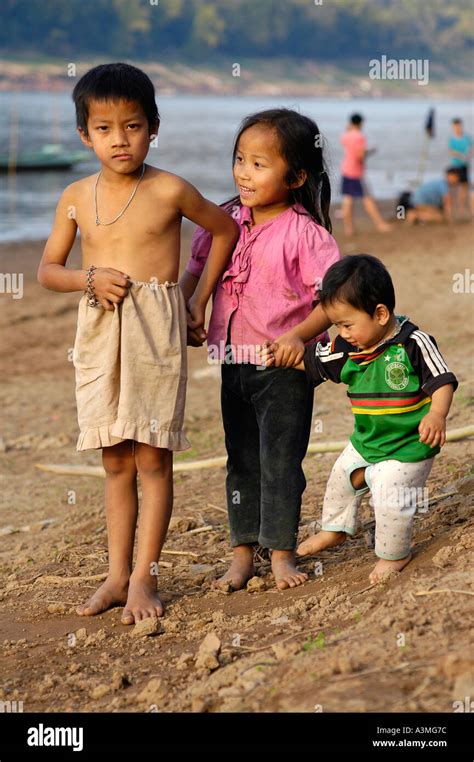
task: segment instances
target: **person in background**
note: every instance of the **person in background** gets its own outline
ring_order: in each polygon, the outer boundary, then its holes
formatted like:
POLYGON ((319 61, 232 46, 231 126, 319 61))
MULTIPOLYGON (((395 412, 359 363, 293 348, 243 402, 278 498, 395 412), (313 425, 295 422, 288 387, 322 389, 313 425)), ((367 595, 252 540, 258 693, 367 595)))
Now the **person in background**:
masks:
POLYGON ((471 136, 464 132, 462 119, 455 117, 452 121, 452 133, 449 139, 448 145, 451 162, 451 166, 458 171, 459 179, 459 190, 457 195, 458 207, 458 214, 463 215, 468 209, 469 171, 469 162, 472 151, 472 140, 471 136))
POLYGON ((418 222, 440 222, 445 221, 449 223, 453 221, 451 189, 459 184, 459 174, 456 168, 448 167, 445 171, 444 177, 428 181, 421 185, 412 193, 407 195, 404 205, 406 210, 406 220, 411 224, 418 222))
POLYGON ((350 118, 346 131, 341 136, 340 141, 344 148, 344 154, 341 166, 342 180, 342 211, 344 230, 349 237, 354 234, 353 217, 353 205, 354 199, 361 198, 365 209, 377 229, 381 232, 388 232, 392 227, 384 221, 373 198, 369 195, 363 181, 366 157, 376 150, 367 150, 365 137, 362 132, 363 117, 358 114, 353 114, 350 118))

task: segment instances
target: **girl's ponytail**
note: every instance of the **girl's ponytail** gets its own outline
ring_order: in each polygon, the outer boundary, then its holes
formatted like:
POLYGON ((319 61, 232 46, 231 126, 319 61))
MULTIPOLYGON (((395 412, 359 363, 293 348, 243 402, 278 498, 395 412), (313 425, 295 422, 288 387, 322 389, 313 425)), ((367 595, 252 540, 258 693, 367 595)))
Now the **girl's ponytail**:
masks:
POLYGON ((320 204, 321 213, 323 226, 331 233, 332 231, 332 225, 330 217, 331 189, 328 173, 324 169, 321 175, 320 204))

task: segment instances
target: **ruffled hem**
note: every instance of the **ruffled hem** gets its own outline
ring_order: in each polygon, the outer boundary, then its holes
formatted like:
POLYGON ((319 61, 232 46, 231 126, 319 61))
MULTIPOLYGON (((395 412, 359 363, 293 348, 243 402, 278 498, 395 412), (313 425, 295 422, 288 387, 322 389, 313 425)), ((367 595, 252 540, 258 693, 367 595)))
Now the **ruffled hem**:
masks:
POLYGON ((179 430, 159 430, 155 432, 150 431, 149 424, 141 424, 131 421, 124 421, 116 420, 115 422, 81 431, 77 443, 77 451, 96 449, 112 446, 124 440, 131 440, 149 445, 154 447, 177 451, 189 449, 191 445, 183 431, 179 430))

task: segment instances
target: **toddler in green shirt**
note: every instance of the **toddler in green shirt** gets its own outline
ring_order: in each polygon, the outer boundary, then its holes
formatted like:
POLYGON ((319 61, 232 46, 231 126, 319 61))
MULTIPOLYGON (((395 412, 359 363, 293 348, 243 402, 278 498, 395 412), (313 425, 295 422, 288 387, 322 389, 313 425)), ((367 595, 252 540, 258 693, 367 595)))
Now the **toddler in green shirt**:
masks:
POLYGON ((446 419, 458 381, 441 356, 434 338, 421 330, 406 317, 394 315, 395 295, 391 277, 382 262, 371 256, 362 254, 344 257, 327 270, 319 294, 320 302, 330 320, 338 328, 339 336, 330 344, 298 345, 298 326, 290 352, 286 351, 283 362, 278 344, 267 342, 262 361, 267 365, 279 364, 304 370, 316 386, 327 380, 346 383, 355 421, 354 430, 349 443, 336 461, 330 475, 323 503, 322 530, 302 543, 296 551, 299 556, 313 555, 327 548, 339 545, 357 532, 357 514, 363 495, 370 490, 376 521, 375 552, 379 559, 370 576, 371 583, 379 582, 389 571, 400 571, 410 561, 413 518, 436 454, 445 441, 446 419))

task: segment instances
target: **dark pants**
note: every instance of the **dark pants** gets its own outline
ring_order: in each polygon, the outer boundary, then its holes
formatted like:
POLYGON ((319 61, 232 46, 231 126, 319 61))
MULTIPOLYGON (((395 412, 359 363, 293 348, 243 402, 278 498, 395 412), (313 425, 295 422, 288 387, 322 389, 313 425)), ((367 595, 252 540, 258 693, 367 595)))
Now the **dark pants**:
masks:
POLYGON ((226 447, 228 453, 226 488, 229 519, 232 546, 257 543, 270 549, 293 550, 296 544, 302 497, 307 482, 301 464, 306 452, 310 434, 313 403, 313 386, 304 372, 291 368, 262 368, 249 364, 223 364, 221 400, 226 447))

